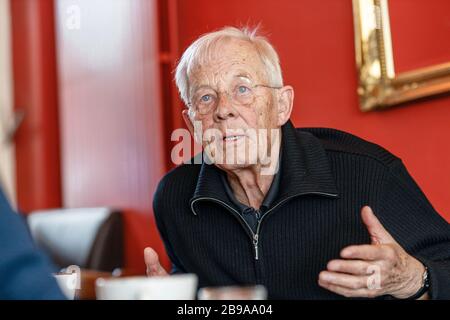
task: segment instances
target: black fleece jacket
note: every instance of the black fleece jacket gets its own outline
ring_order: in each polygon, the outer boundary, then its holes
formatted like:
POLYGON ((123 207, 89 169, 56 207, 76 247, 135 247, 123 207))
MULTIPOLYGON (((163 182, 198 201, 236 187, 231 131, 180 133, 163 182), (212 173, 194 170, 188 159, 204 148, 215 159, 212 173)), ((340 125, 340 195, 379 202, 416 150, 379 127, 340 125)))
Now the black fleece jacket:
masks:
POLYGON ((234 208, 225 191, 218 168, 208 164, 183 164, 167 174, 160 183, 154 196, 154 211, 157 224, 175 271, 198 274, 200 287, 213 286, 263 284, 268 290, 270 299, 339 299, 343 297, 321 288, 317 283, 319 274, 330 260, 339 258, 340 252, 345 246, 370 243, 370 238, 360 216, 361 207, 369 205, 387 230, 407 252, 421 261, 428 267, 431 280, 430 294, 433 299, 450 299, 450 226, 433 208, 423 193, 408 173, 401 160, 379 146, 338 130, 323 128, 311 128, 295 129, 290 121, 282 129, 282 153, 280 170, 281 180, 278 194, 260 223, 256 233, 252 231, 234 208))

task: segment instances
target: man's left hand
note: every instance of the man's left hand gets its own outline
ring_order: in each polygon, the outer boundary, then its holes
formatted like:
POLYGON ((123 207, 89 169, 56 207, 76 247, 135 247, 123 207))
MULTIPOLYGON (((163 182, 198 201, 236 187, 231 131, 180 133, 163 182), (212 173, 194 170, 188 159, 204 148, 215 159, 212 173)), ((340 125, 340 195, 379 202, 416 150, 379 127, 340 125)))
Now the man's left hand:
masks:
POLYGON ((333 260, 328 263, 326 271, 322 271, 319 275, 319 285, 329 290, 346 297, 359 297, 372 298, 383 295, 390 295, 396 298, 403 299, 413 296, 422 286, 422 277, 425 270, 423 264, 406 252, 385 229, 374 214, 370 207, 364 206, 361 212, 362 219, 367 228, 371 238, 371 244, 350 246, 343 249, 340 254, 342 259, 333 260))

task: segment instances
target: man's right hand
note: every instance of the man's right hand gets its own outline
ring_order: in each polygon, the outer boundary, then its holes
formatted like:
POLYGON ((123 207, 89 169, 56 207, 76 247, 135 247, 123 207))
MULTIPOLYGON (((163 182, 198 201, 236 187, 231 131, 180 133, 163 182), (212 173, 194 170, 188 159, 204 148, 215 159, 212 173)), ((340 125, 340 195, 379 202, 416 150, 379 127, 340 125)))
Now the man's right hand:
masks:
POLYGON ((169 276, 169 275, 164 268, 160 264, 158 255, 155 250, 149 247, 146 247, 144 251, 144 258, 146 266, 146 270, 147 276, 151 277, 152 276, 169 276))

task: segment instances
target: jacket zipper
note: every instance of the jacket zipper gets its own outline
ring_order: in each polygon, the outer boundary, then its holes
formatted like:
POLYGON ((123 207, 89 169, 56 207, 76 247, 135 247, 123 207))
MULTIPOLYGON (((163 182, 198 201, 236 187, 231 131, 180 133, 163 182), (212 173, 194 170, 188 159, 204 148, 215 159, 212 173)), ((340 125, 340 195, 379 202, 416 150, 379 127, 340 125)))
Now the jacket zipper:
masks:
POLYGON ((244 228, 245 228, 250 232, 253 243, 255 250, 255 258, 257 261, 258 253, 258 235, 254 233, 250 226, 248 224, 241 216, 238 211, 224 202, 220 200, 214 198, 206 197, 202 197, 194 200, 191 204, 191 209, 194 214, 197 215, 193 207, 195 203, 196 202, 200 200, 207 200, 218 203, 225 207, 234 213, 236 217, 244 228))
POLYGON ((257 233, 253 235, 253 242, 255 253, 255 260, 258 260, 259 259, 258 244, 258 239, 259 235, 257 233))
POLYGON ((337 194, 324 193, 320 192, 308 192, 306 193, 302 193, 294 195, 284 199, 278 203, 270 209, 260 218, 260 212, 261 211, 257 210, 257 219, 258 221, 256 233, 255 234, 248 224, 241 216, 238 211, 233 208, 224 202, 220 200, 213 198, 207 197, 203 197, 195 199, 191 204, 191 209, 194 214, 197 215, 193 207, 195 203, 200 200, 207 200, 218 203, 222 205, 230 210, 236 214, 236 216, 243 226, 247 228, 251 235, 252 241, 254 248, 254 256, 255 260, 259 260, 259 243, 261 224, 264 219, 265 218, 278 207, 287 201, 295 197, 304 195, 309 194, 316 194, 323 195, 335 198, 337 197, 337 194))

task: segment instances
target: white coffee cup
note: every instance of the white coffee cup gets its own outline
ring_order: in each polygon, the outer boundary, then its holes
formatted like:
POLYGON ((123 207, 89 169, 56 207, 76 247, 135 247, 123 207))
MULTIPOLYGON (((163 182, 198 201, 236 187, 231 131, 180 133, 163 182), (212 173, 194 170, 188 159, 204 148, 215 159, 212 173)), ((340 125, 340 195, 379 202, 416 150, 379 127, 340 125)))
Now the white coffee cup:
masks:
POLYGON ((147 277, 143 276, 115 278, 99 278, 96 282, 96 295, 98 300, 191 300, 195 299, 198 280, 196 274, 184 274, 180 275, 174 275, 166 277, 147 277))
POLYGON ((77 287, 78 280, 77 276, 78 277, 77 273, 56 273, 58 274, 53 274, 61 290, 66 297, 66 298, 70 300, 74 300, 77 287))
POLYGON ((234 286, 212 287, 207 287, 201 288, 198 292, 198 299, 201 300, 267 300, 267 290, 264 286, 260 285, 255 285, 253 286, 234 286))

